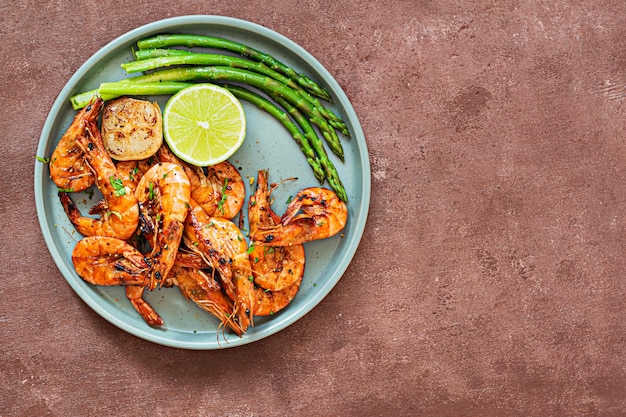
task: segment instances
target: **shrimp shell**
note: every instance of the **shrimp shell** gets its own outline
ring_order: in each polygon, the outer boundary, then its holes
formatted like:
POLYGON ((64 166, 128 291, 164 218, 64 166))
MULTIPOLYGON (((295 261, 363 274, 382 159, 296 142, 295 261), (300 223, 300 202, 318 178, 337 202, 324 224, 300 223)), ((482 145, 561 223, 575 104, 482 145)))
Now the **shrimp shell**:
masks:
POLYGON ((347 205, 331 190, 320 187, 312 187, 301 190, 291 201, 281 219, 281 224, 273 226, 262 226, 251 232, 250 237, 256 244, 274 246, 289 246, 326 238, 336 235, 345 227, 348 215, 347 205))
POLYGON ((101 236, 89 236, 78 241, 72 253, 72 261, 77 274, 84 280, 92 284, 105 286, 114 285, 143 285, 148 282, 150 268, 144 256, 136 248, 124 241, 116 238, 101 236))
POLYGON ((149 290, 153 289, 166 278, 169 271, 174 263, 183 234, 184 222, 187 216, 190 198, 190 185, 188 177, 180 166, 170 163, 159 163, 151 168, 143 175, 136 188, 135 195, 139 205, 143 221, 149 221, 153 232, 150 241, 152 248, 152 252, 150 257, 152 266, 149 290))
POLYGON ((55 185, 60 188, 74 192, 78 192, 88 189, 94 182, 94 176, 92 172, 84 162, 83 153, 77 142, 78 138, 84 136, 87 122, 96 122, 103 104, 102 99, 97 99, 77 113, 66 132, 63 134, 53 152, 49 164, 50 176, 55 185))
POLYGON ((83 152, 85 160, 94 173, 96 184, 103 196, 105 201, 98 204, 96 211, 102 215, 96 219, 82 216, 70 197, 64 192, 59 193, 60 200, 70 220, 78 231, 85 236, 103 236, 114 237, 124 240, 129 239, 134 233, 137 228, 139 220, 139 210, 136 199, 128 186, 124 185, 113 162, 105 150, 99 131, 95 122, 87 122, 86 135, 77 138, 77 144, 83 152))

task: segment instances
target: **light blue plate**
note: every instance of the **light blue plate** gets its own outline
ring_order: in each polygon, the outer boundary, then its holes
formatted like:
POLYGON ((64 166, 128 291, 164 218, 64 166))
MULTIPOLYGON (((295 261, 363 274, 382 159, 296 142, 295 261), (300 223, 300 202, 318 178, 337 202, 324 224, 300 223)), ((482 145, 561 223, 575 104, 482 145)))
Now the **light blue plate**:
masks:
MULTIPOLYGON (((371 186, 369 159, 365 139, 355 111, 342 89, 326 69, 303 48, 281 35, 262 26, 246 21, 220 16, 184 16, 157 21, 128 32, 105 46, 84 63, 63 88, 53 106, 45 123, 36 155, 49 157, 76 113, 71 107, 69 99, 74 94, 95 88, 102 82, 118 80, 127 76, 119 64, 133 60, 131 51, 138 39, 162 33, 188 33, 218 36, 241 42, 268 53, 318 82, 330 92, 335 103, 330 107, 342 117, 348 126, 352 138, 342 138, 345 151, 345 163, 333 158, 346 189, 349 200, 349 219, 343 235, 305 244, 307 261, 305 275, 299 292, 289 306, 279 313, 266 318, 256 317, 254 326, 242 337, 219 331, 217 320, 183 298, 177 288, 160 289, 146 294, 146 299, 164 319, 165 324, 159 329, 148 326, 126 300, 123 288, 95 286, 88 284, 78 277, 73 268, 70 255, 76 243, 81 237, 68 220, 58 199, 56 186, 50 181, 48 166, 37 161, 34 172, 34 182, 37 212, 44 238, 55 262, 72 289, 97 313, 116 326, 143 339, 167 346, 190 349, 215 349, 244 345, 269 336, 287 327, 313 309, 333 288, 346 270, 356 251, 364 229, 368 212, 371 186)), ((230 159, 245 179, 248 196, 251 191, 248 179, 256 176, 259 169, 268 169, 271 183, 295 176, 298 180, 285 182, 273 194, 275 201, 273 208, 279 214, 285 210, 287 199, 303 188, 318 184, 297 145, 283 126, 270 116, 244 101, 248 128, 245 143, 230 159)), ((84 194, 74 198, 84 213, 97 200, 84 194)), ((150 97, 164 107, 167 97, 150 97)), ((82 317, 74 317, 79 323, 82 317)))

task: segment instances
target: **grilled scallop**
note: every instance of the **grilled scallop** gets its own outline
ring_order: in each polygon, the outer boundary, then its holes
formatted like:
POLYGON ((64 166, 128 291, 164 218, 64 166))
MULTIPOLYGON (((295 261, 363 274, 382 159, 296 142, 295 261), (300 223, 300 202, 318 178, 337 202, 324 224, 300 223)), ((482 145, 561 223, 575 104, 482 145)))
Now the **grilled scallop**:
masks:
POLYGON ((106 150, 112 158, 119 161, 136 160, 144 159, 154 155, 161 146, 163 141, 162 120, 161 110, 156 102, 152 103, 148 101, 125 97, 110 101, 105 107, 102 117, 102 136, 106 150))

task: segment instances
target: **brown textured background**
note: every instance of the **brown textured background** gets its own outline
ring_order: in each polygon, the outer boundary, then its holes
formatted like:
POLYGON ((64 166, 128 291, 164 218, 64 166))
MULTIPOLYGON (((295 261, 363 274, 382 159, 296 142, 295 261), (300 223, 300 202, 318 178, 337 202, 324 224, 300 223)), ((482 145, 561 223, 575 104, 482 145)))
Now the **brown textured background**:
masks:
POLYGON ((359 2, 355 1, 96 1, 0 2, 0 134, 1 228, 3 248, 0 254, 0 416, 178 415, 281 416, 626 416, 626 320, 624 263, 626 152, 626 3, 622 1, 469 0, 359 2), (318 58, 343 87, 360 117, 369 148, 372 173, 372 203, 364 237, 351 266, 330 295, 303 319, 273 337, 240 348, 203 352, 165 348, 124 333, 95 314, 73 293, 53 263, 36 220, 32 178, 36 145, 49 109, 66 81, 99 48, 130 29, 163 18, 188 14, 218 14, 246 19, 266 26, 294 40, 318 58))

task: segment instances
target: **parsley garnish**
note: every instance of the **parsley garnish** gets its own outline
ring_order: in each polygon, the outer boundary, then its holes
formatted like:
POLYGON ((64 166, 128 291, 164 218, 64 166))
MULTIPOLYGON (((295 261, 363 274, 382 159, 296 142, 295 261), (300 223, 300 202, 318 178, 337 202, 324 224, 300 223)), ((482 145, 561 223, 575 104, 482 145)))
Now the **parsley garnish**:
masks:
POLYGON ((115 211, 110 211, 106 213, 107 218, 111 216, 111 215, 115 215, 119 220, 123 220, 121 214, 119 212, 115 211))
POLYGON ((251 243, 251 244, 247 250, 247 253, 248 255, 252 253, 254 249, 254 243, 251 243))
POLYGON ((223 206, 226 201, 227 197, 226 193, 228 182, 228 178, 224 179, 224 183, 221 191, 222 195, 221 199, 219 202, 217 207, 219 211, 223 214, 224 214, 224 208, 223 206))
POLYGON ((126 194, 126 190, 125 188, 122 180, 114 176, 110 176, 109 179, 110 184, 111 184, 115 191, 114 190, 114 195, 119 197, 124 195, 126 194))
POLYGON ((129 174, 129 178, 132 182, 134 179, 134 175, 138 174, 139 169, 137 165, 129 174))
POLYGON ((41 157, 37 155, 35 155, 36 160, 42 163, 47 164, 50 162, 50 158, 41 157))

